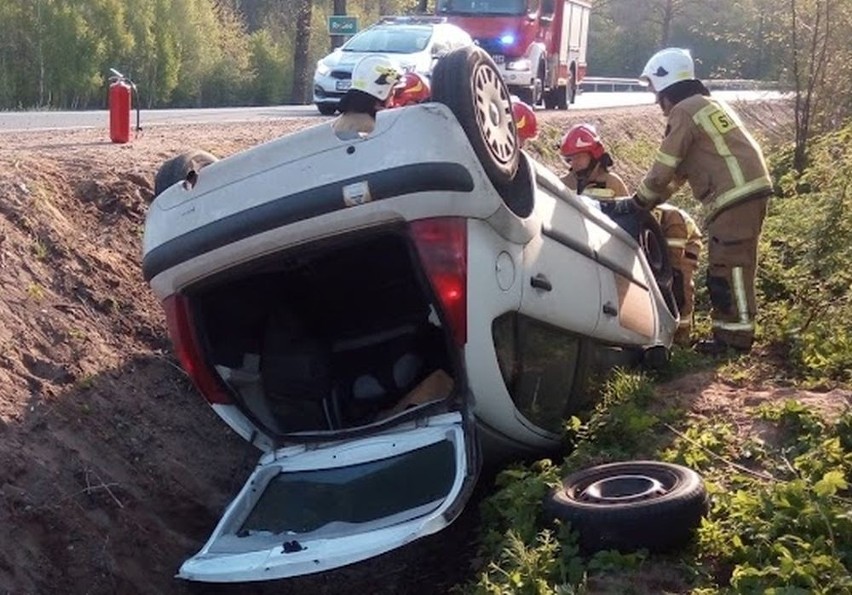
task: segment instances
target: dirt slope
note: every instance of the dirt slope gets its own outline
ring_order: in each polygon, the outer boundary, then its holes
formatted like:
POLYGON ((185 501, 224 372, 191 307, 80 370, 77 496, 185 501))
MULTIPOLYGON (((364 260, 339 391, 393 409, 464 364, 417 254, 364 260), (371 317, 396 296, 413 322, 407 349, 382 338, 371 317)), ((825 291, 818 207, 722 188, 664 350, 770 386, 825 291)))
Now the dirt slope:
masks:
MULTIPOLYGON (((140 276, 140 242, 145 213, 152 196, 153 175, 162 160, 193 145, 223 156, 322 120, 310 119, 244 125, 153 127, 128 146, 110 145, 105 130, 0 134, 0 446, 0 593, 27 593, 297 593, 377 592, 392 593, 440 593, 465 576, 471 554, 473 515, 469 513, 444 533, 370 562, 328 574, 269 585, 197 588, 172 578, 181 561, 200 547, 226 504, 239 489, 257 458, 257 452, 238 439, 197 396, 173 363, 160 309, 140 276)), ((664 125, 656 107, 626 111, 612 110, 582 117, 597 122, 611 144, 656 143, 664 125)), ((748 107, 746 117, 761 135, 781 134, 789 119, 789 108, 764 103, 748 107)), ((562 128, 580 119, 570 111, 566 114, 542 114, 542 125, 562 128)), ((712 395, 729 390, 703 375, 693 387, 712 395)), ((623 163, 620 170, 634 185, 644 164, 623 163)), ((537 146, 542 149, 560 132, 553 127, 537 146)))

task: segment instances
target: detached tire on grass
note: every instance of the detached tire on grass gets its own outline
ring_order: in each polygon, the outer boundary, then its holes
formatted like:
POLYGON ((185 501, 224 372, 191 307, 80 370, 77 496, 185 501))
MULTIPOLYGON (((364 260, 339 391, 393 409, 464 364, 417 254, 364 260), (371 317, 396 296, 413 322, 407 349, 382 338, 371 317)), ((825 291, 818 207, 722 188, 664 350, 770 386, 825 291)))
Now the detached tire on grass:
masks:
POLYGON ((708 507, 706 491, 702 479, 695 471, 679 465, 654 461, 631 461, 602 465, 579 471, 564 478, 562 486, 549 494, 544 501, 544 511, 551 519, 558 518, 568 522, 579 534, 581 549, 586 552, 611 549, 627 552, 645 548, 653 552, 668 552, 684 546, 692 537, 708 507))
POLYGON ((217 157, 203 150, 190 150, 165 161, 158 170, 155 176, 154 187, 154 197, 158 196, 164 191, 176 183, 187 180, 194 184, 193 178, 197 175, 200 170, 214 162, 218 161, 217 157))
POLYGON ((467 46, 453 51, 441 58, 434 68, 432 76, 432 100, 447 105, 457 118, 490 180, 498 189, 511 183, 519 167, 520 151, 516 128, 512 112, 510 95, 496 65, 486 51, 476 46, 467 46))

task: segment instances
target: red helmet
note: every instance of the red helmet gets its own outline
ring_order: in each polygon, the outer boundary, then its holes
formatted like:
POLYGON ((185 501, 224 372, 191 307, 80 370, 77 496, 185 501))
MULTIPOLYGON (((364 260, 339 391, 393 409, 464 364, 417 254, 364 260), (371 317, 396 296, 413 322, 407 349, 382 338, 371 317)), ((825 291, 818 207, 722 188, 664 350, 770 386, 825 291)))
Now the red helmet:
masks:
POLYGON ((404 74, 401 80, 393 90, 390 98, 388 102, 388 107, 401 107, 412 104, 421 103, 430 99, 431 95, 431 90, 428 81, 422 76, 415 72, 409 72, 404 74))
POLYGON ((563 157, 570 157, 579 153, 587 152, 595 159, 602 158, 606 150, 597 133, 593 125, 587 124, 579 124, 570 128, 563 137, 560 147, 560 152, 563 157))
POLYGON ((537 120, 533 109, 527 104, 516 98, 512 98, 512 106, 513 116, 516 124, 517 134, 521 144, 528 140, 536 138, 537 134, 537 120))

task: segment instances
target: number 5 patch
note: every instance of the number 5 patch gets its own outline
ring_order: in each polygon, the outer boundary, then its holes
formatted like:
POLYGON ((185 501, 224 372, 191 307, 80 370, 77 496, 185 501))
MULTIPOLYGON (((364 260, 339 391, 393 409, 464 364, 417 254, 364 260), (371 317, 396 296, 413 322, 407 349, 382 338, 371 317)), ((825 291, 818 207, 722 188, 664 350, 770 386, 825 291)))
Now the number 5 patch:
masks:
POLYGON ((729 115, 722 111, 715 111, 709 115, 709 118, 716 130, 721 134, 725 133, 736 127, 736 124, 729 115))

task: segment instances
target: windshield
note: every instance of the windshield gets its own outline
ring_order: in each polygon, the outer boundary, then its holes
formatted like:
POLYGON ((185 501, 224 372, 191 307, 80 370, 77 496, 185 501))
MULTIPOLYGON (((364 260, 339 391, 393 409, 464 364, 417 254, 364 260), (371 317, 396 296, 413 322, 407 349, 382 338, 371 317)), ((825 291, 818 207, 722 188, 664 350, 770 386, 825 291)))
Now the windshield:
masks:
POLYGON ((517 15, 525 14, 527 10, 527 4, 526 0, 438 0, 437 5, 438 13, 478 14, 494 14, 517 15))
POLYGON ((343 51, 362 52, 402 53, 406 54, 423 51, 427 46, 432 34, 432 28, 428 26, 417 26, 403 27, 396 26, 392 27, 376 27, 365 30, 354 37, 342 46, 343 51))

